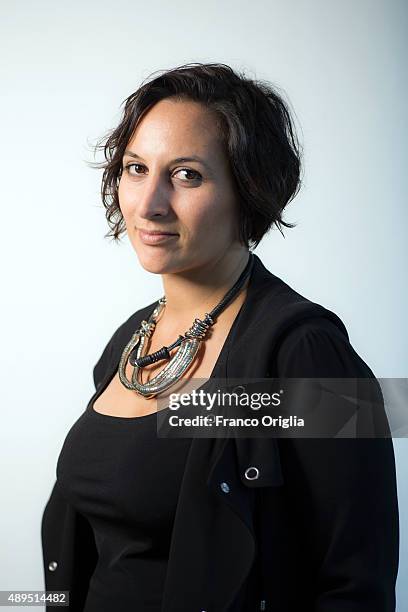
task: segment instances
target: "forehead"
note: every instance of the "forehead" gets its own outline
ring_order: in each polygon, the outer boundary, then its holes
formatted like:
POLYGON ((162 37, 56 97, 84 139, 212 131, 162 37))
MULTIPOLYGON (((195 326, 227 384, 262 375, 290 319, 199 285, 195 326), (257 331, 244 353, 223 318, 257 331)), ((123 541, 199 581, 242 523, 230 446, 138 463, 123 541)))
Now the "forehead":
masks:
POLYGON ((142 156, 152 154, 158 155, 162 153, 178 155, 189 155, 224 156, 224 149, 220 134, 219 120, 214 112, 197 102, 186 100, 164 99, 157 103, 143 116, 129 141, 127 148, 135 151, 142 156))

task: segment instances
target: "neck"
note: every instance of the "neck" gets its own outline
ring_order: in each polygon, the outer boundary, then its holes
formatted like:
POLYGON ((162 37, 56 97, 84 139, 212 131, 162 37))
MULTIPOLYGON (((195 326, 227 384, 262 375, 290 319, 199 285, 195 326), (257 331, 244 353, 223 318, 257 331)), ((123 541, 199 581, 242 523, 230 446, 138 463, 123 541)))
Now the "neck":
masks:
POLYGON ((206 312, 210 312, 219 302, 238 279, 248 262, 249 254, 247 247, 240 247, 236 249, 230 249, 220 257, 207 263, 203 266, 176 273, 162 275, 163 286, 167 301, 165 311, 167 321, 177 320, 193 319, 198 316, 202 318, 206 312))

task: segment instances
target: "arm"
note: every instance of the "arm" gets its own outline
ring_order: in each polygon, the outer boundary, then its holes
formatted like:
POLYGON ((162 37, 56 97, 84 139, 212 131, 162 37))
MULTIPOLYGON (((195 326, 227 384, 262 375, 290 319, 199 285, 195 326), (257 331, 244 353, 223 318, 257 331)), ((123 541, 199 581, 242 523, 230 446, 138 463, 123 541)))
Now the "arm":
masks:
MULTIPOLYGON (((87 594, 89 582, 97 561, 97 551, 91 526, 87 520, 70 505, 59 491, 58 484, 56 481, 43 513, 41 527, 41 536, 43 556, 45 589, 48 590, 69 591, 69 611, 74 612, 81 612, 83 608, 87 594)), ((55 607, 46 605, 46 611, 50 612, 54 611, 55 607)))
MULTIPOLYGON (((304 536, 315 582, 312 588, 314 595, 314 612, 391 612, 395 610, 395 584, 398 566, 399 542, 398 508, 393 444, 390 438, 349 438, 331 439, 281 438, 279 442, 283 472, 290 507, 295 509, 304 536)), ((315 321, 303 325, 284 340, 278 354, 277 370, 279 377, 328 377, 361 378, 374 375, 335 326, 315 321)))
MULTIPOLYGON (((85 603, 90 579, 96 565, 98 555, 92 529, 86 517, 77 512, 60 491, 57 480, 54 485, 42 515, 41 532, 45 585, 46 590, 64 590, 69 591, 70 604, 69 609, 73 612, 81 612, 85 603)), ((109 365, 112 355, 115 332, 107 343, 93 369, 93 378, 96 390, 101 383, 109 365)), ((47 611, 55 608, 47 606, 47 611)))

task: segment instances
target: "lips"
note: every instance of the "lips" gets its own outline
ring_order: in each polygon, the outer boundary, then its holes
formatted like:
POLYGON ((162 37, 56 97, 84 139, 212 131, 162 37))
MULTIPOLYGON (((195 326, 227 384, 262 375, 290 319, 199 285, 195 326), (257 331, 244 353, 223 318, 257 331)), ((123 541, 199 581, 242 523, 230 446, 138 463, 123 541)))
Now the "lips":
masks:
POLYGON ((176 235, 175 233, 162 230, 145 230, 139 229, 140 232, 144 234, 157 235, 176 235))
POLYGON ((148 231, 139 229, 138 232, 139 232, 140 240, 145 244, 150 244, 148 245, 156 244, 176 238, 179 235, 177 234, 160 230, 150 230, 148 231))

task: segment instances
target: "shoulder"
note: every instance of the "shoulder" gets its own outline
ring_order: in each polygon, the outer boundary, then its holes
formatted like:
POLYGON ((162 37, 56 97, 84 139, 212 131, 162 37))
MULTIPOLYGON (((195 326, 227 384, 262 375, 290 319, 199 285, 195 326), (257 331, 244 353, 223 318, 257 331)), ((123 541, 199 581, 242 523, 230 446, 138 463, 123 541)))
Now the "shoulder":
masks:
POLYGON ((277 354, 277 369, 279 375, 291 377, 374 377, 373 372, 356 351, 349 340, 348 334, 344 334, 341 328, 332 320, 324 316, 317 316, 298 323, 286 334, 280 344, 277 354))
POLYGON ((346 326, 338 314, 299 292, 284 280, 267 269, 256 256, 253 282, 249 297, 250 312, 245 319, 245 329, 237 343, 241 347, 243 343, 250 341, 250 337, 257 337, 258 343, 267 345, 273 353, 275 370, 278 376, 297 377, 374 377, 373 373, 351 344, 346 326))

